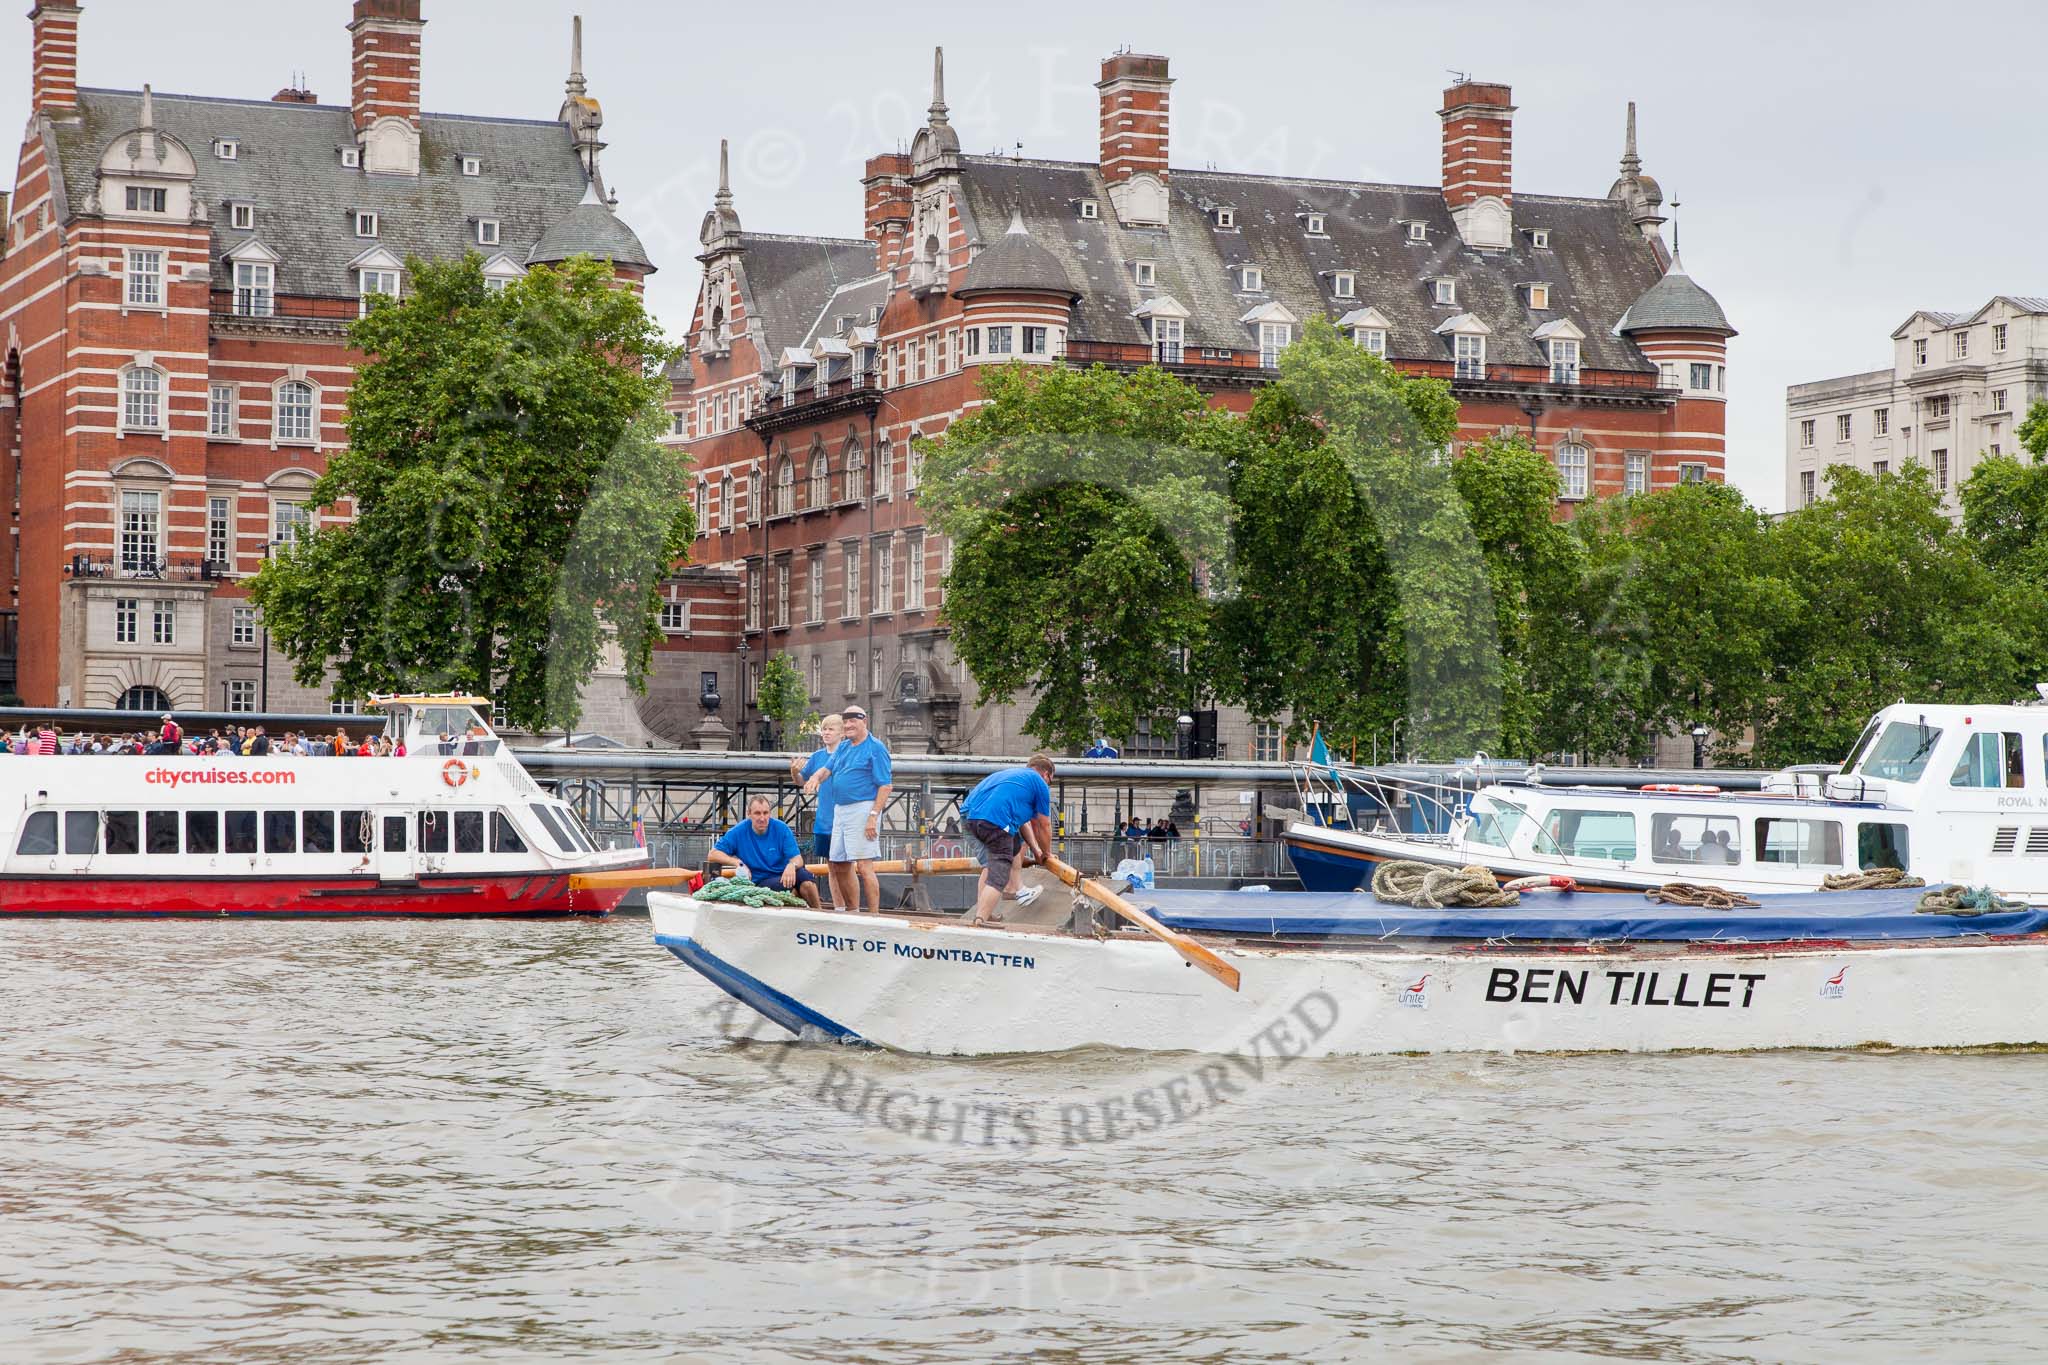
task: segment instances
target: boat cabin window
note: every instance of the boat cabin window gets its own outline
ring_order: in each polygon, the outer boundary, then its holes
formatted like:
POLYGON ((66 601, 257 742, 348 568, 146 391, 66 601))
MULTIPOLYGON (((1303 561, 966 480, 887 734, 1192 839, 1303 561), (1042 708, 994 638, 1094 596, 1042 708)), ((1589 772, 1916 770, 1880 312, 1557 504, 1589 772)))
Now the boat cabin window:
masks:
POLYGON ((257 852, 257 812, 250 810, 229 810, 225 818, 225 851, 231 854, 252 854, 257 852))
POLYGON ((1887 868, 1906 870, 1909 865, 1908 827, 1904 824, 1864 822, 1858 826, 1858 867, 1865 871, 1887 868))
POLYGON ((523 853, 527 851, 526 845, 508 816, 502 811, 492 811, 491 816, 492 851, 498 853, 523 853))
POLYGON ((1737 864, 1741 861, 1741 827, 1737 817, 1699 814, 1655 814, 1652 818, 1652 859, 1661 863, 1737 864))
POLYGON ((385 852, 405 852, 407 847, 407 818, 402 815, 386 815, 383 819, 383 847, 385 852))
POLYGON ((264 846, 266 852, 277 853, 297 852, 297 812, 293 810, 272 810, 264 812, 264 846))
POLYGON ((555 813, 544 804, 532 803, 529 807, 537 817, 557 847, 559 851, 565 854, 572 854, 578 851, 576 845, 562 824, 558 822, 555 813))
POLYGON ((1839 770, 1844 773, 1853 773, 1874 740, 1883 728, 1883 721, 1874 718, 1865 728, 1839 770))
POLYGON ((105 838, 106 852, 111 855, 132 855, 140 852, 140 813, 133 811, 107 812, 105 819, 105 838))
POLYGON ((1469 837, 1473 842, 1506 849, 1523 819, 1523 812, 1515 807, 1496 804, 1485 796, 1475 795, 1470 802, 1469 811, 1472 821, 1469 837))
POLYGON ((98 811, 68 811, 63 816, 65 853, 69 855, 90 855, 98 852, 99 816, 98 811))
POLYGON ((419 812, 418 851, 426 853, 446 853, 449 849, 448 815, 443 812, 429 810, 419 812))
POLYGON ((1962 788, 2022 787, 2024 783, 2021 735, 2011 733, 1984 732, 1971 735, 1967 740, 1950 780, 1951 787, 1962 788))
POLYGON ((347 854, 368 854, 371 850, 374 832, 373 818, 370 812, 361 810, 343 810, 340 817, 340 851, 347 854))
POLYGON ((220 817, 217 811, 193 811, 186 814, 185 834, 186 838, 185 853, 211 855, 220 852, 220 817))
POLYGON ((1943 732, 1939 727, 1896 721, 1887 725, 1882 734, 1866 755, 1857 771, 1863 776, 1896 781, 1915 782, 1921 777, 1943 732))
POLYGON ((1841 827, 1838 822, 1780 817, 1761 817, 1756 820, 1756 858, 1759 863, 1786 864, 1802 866, 1840 866, 1842 862, 1842 844, 1841 827))
POLYGON ((302 851, 309 853, 331 853, 335 851, 335 829, 333 812, 324 810, 302 812, 302 851))
POLYGON ((146 850, 153 855, 175 855, 179 852, 181 816, 178 811, 151 811, 146 813, 146 850))
POLYGON ((459 810, 453 813, 454 853, 484 853, 484 825, 483 812, 476 810, 459 810))
POLYGON ((1601 810, 1561 808, 1553 811, 1546 822, 1544 837, 1538 841, 1537 851, 1555 853, 1561 856, 1620 861, 1636 858, 1636 822, 1633 813, 1601 810))
POLYGON ((17 847, 17 853, 21 855, 53 855, 57 853, 57 814, 51 811, 40 811, 30 814, 24 823, 17 847))

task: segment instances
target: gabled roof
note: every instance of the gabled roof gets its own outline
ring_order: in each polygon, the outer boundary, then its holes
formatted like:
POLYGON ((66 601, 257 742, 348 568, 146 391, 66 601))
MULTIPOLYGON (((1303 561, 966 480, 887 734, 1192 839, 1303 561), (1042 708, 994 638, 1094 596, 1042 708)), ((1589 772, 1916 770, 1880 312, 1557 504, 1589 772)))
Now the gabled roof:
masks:
POLYGON ((1631 340, 1613 331, 1625 311, 1661 280, 1663 260, 1616 200, 1515 194, 1515 245, 1499 250, 1467 249, 1459 238, 1438 186, 1403 186, 1173 169, 1170 184, 1171 209, 1167 228, 1125 228, 1117 222, 1096 164, 963 155, 960 202, 976 222, 1004 222, 1018 209, 1032 240, 1057 260, 1079 291, 1071 333, 1077 338, 1144 344, 1141 310, 1149 298, 1170 296, 1188 310, 1186 344, 1244 349, 1246 301, 1232 287, 1232 269, 1251 263, 1263 268, 1261 298, 1282 304, 1298 319, 1375 307, 1387 321, 1389 357, 1439 360, 1445 350, 1435 331, 1450 311, 1433 305, 1421 282, 1441 275, 1457 279, 1460 308, 1488 322, 1494 363, 1548 364, 1531 331, 1548 317, 1569 317, 1587 333, 1581 362, 1590 369, 1653 370, 1631 340), (1354 297, 1339 299, 1327 292, 1329 275, 1340 270, 1354 273, 1354 297), (1551 307, 1531 314, 1521 284, 1547 283, 1551 307), (1154 261, 1156 286, 1140 289, 1129 264, 1134 258, 1154 261), (1234 230, 1217 230, 1208 211, 1227 204, 1236 210, 1234 230), (1082 219, 1074 204, 1092 198, 1105 206, 1101 218, 1082 219), (1324 215, 1324 234, 1307 236, 1302 218, 1311 211, 1324 215), (1528 229, 1548 229, 1552 245, 1541 251, 1529 246, 1528 229), (1405 223, 1428 223, 1429 241, 1411 244, 1405 223))
POLYGON ((1925 319, 1931 322, 1938 328, 1950 328, 1966 320, 1969 315, 1963 313, 1921 309, 1914 312, 1889 334, 1893 340, 1902 339, 1917 320, 1925 319))
POLYGON ((876 246, 867 240, 755 233, 747 232, 739 237, 743 248, 740 263, 750 316, 762 329, 758 347, 765 366, 785 346, 800 346, 810 340, 825 305, 844 285, 876 276, 876 246))
POLYGON ((2000 302, 2005 303, 2018 312, 2028 314, 2048 314, 2048 298, 2039 297, 2001 294, 1995 296, 1975 312, 1968 316, 1967 321, 1974 323, 1981 320, 2000 302))
MULTIPOLYGON (((283 294, 354 295, 358 287, 347 266, 365 247, 349 225, 348 213, 359 208, 379 214, 380 242, 398 258, 454 259, 475 246, 473 219, 498 219, 501 249, 520 261, 585 197, 589 182, 564 125, 554 122, 427 114, 422 117, 420 176, 373 175, 341 165, 340 149, 357 145, 349 107, 154 94, 152 100, 155 125, 196 150, 195 192, 211 214, 212 256, 217 262, 249 234, 233 232, 221 206, 230 201, 256 205, 256 232, 280 260, 278 287, 283 294), (207 150, 220 137, 239 141, 237 160, 223 161, 207 150), (473 177, 460 173, 463 155, 480 157, 483 173, 473 177)), ((44 124, 59 185, 59 212, 76 213, 93 189, 95 173, 109 142, 141 121, 141 93, 88 88, 80 91, 78 117, 44 124)))

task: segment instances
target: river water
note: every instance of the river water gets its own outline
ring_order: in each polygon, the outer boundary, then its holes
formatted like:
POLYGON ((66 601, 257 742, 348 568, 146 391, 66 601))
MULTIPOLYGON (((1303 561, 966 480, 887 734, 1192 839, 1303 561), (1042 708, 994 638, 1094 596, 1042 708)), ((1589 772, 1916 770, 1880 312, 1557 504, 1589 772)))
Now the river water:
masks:
POLYGON ((1070 1118, 1187 1069, 1193 1060, 1105 1053, 975 1062, 898 1058, 816 1044, 753 1043, 716 991, 652 945, 645 918, 592 923, 74 922, 0 924, 0 1362, 264 1362, 666 1360, 1327 1360, 1363 1357, 1665 1360, 2016 1359, 2038 1355, 2048 1316, 2048 1056, 1824 1053, 1646 1058, 1443 1057, 1300 1062, 1150 1134, 1113 1137, 1070 1118))

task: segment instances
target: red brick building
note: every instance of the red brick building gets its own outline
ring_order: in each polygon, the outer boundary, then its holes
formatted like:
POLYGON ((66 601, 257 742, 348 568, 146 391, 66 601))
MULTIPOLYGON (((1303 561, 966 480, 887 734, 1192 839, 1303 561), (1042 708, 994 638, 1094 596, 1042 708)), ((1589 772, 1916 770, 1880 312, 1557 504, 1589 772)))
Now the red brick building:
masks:
MULTIPOLYGON (((1168 366, 1232 409, 1246 409, 1306 320, 1320 315, 1405 371, 1448 378, 1460 402, 1462 439, 1520 430, 1559 464, 1568 500, 1723 476, 1726 317, 1677 264, 1662 239, 1662 191, 1639 167, 1632 104, 1620 174, 1604 197, 1536 195, 1514 187, 1509 87, 1468 81, 1445 91, 1440 183, 1403 186, 1190 170, 1170 164, 1170 78, 1165 57, 1121 53, 1101 64, 1098 159, 1070 162, 965 155, 950 121, 936 58, 932 105, 908 152, 874 156, 865 167, 863 234, 843 239, 767 235, 743 229, 725 178, 702 230, 704 281, 690 331, 690 375, 673 400, 678 434, 697 460, 698 562, 741 570, 747 605, 748 676, 776 652, 796 660, 821 708, 859 699, 898 745, 990 752, 1017 748, 1016 712, 973 706, 973 683, 947 650, 937 617, 949 553, 919 518, 913 438, 937 433, 975 401, 979 366, 1007 361, 1168 366)), ((1223 745, 1231 754, 1274 752, 1278 727, 1225 718, 1223 745)), ((1171 750, 1173 734, 1144 734, 1137 748, 1171 750)))
MULTIPOLYGON (((308 91, 286 90, 267 101, 80 88, 80 6, 44 2, 32 8, 34 99, 0 251, 0 331, 6 349, 0 432, 10 543, 0 573, 19 619, 18 691, 33 705, 254 710, 265 700, 264 636, 242 586, 273 547, 310 524, 307 490, 344 439, 344 402, 360 359, 343 334, 371 295, 406 291, 405 260, 480 252, 493 282, 584 252, 609 260, 633 287, 654 269, 636 236, 613 213, 601 168, 603 115, 582 74, 579 20, 565 96, 555 121, 439 115, 420 111, 422 0, 328 0, 352 43, 350 101, 323 105, 308 91)), ((325 710, 330 698, 294 687, 282 658, 266 669, 271 709, 325 710)))

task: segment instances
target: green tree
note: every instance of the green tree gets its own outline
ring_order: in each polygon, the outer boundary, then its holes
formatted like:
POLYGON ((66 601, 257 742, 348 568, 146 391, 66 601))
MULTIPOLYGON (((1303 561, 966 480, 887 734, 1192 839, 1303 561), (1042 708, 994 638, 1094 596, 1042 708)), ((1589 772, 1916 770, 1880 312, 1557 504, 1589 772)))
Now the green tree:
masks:
POLYGON ((1870 714, 1900 698, 1967 703, 2009 700, 2027 689, 2026 620, 2039 615, 2038 594, 1987 569, 1971 541, 1946 517, 1928 471, 1916 462, 1895 473, 1874 476, 1843 465, 1828 469, 1830 497, 1787 516, 1771 534, 1771 557, 1797 604, 1775 622, 1771 669, 1758 711, 1756 757, 1770 766, 1837 759, 1847 752, 1870 714))
POLYGON ((1317 318, 1280 357, 1280 380, 1257 399, 1249 426, 1252 437, 1232 471, 1232 599, 1222 611, 1213 668, 1225 694, 1260 715, 1292 710, 1297 731, 1315 723, 1340 742, 1388 732, 1405 718, 1404 743, 1439 755, 1500 746, 1503 659, 1491 571, 1445 452, 1457 429, 1457 406, 1445 382, 1403 376, 1317 318))
POLYGON ((1015 365, 983 370, 984 404, 928 444, 919 500, 930 522, 955 542, 944 613, 955 648, 989 701, 1006 702, 1025 691, 1035 697, 1025 728, 1049 746, 1077 746, 1099 733, 1130 734, 1139 718, 1180 711, 1194 703, 1185 659, 1204 645, 1211 608, 1197 570, 1220 559, 1225 527, 1225 470, 1244 440, 1242 421, 1210 408, 1199 391, 1153 367, 1126 376, 1109 370, 1015 365))
POLYGON ((319 685, 330 666, 342 693, 452 687, 494 695, 517 725, 538 729, 574 724, 580 689, 610 643, 620 648, 631 684, 642 688, 657 634, 659 580, 685 555, 694 533, 682 456, 660 445, 665 366, 673 355, 635 292, 615 287, 609 269, 586 258, 534 271, 498 294, 485 289, 479 256, 451 263, 408 262, 413 292, 402 302, 379 301, 351 329, 351 342, 368 357, 349 396, 347 450, 333 457, 312 497, 331 512, 346 502, 353 513, 284 548, 252 583, 251 594, 302 685, 319 685))
POLYGON ((776 654, 764 667, 757 687, 756 704, 762 715, 773 722, 781 744, 786 748, 793 747, 809 708, 809 690, 799 670, 787 654, 776 654))

